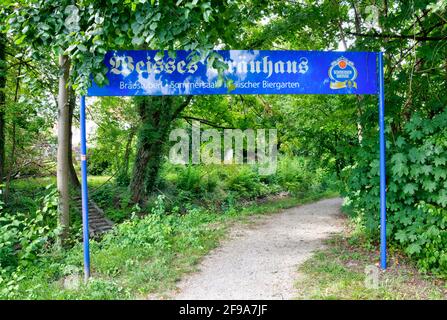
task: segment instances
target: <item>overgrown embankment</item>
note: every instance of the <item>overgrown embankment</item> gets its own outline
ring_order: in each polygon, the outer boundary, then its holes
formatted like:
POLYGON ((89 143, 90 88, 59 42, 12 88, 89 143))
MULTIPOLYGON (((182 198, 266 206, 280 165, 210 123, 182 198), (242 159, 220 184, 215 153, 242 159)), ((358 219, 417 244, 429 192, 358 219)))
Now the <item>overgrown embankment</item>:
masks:
MULTIPOLYGON (((333 194, 332 183, 324 180, 324 175, 309 169, 303 159, 286 160, 280 165, 276 177, 260 177, 253 169, 243 166, 223 169, 218 167, 166 167, 164 173, 165 186, 144 208, 128 204, 128 195, 121 187, 110 184, 104 186, 96 181, 96 199, 103 207, 106 213, 118 223, 113 231, 99 240, 91 241, 92 279, 87 286, 82 284, 82 245, 79 241, 79 222, 73 226, 71 247, 63 250, 55 247, 57 198, 53 188, 41 191, 43 198, 38 201, 40 205, 22 215, 8 215, 0 222, 1 236, 0 258, 1 263, 0 298, 7 299, 127 299, 144 297, 151 293, 172 289, 181 275, 190 271, 199 259, 218 244, 229 224, 250 215, 268 213, 333 194)), ((27 208, 24 202, 18 208, 27 208)), ((14 199, 18 204, 21 199, 14 199)))

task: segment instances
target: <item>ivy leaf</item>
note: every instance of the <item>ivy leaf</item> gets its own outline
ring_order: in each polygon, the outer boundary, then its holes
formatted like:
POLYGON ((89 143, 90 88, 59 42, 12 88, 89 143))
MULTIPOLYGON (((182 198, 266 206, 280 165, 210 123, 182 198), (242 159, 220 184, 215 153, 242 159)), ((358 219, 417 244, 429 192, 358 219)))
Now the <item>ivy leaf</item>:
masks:
POLYGON ((134 35, 135 35, 139 34, 143 26, 143 25, 138 22, 139 21, 135 21, 131 24, 131 28, 134 35))
POLYGON ((416 148, 411 148, 409 152, 409 157, 412 162, 417 163, 421 163, 421 164, 425 162, 425 157, 426 159, 425 153, 424 153, 416 148))
POLYGON ((434 191, 436 189, 436 185, 437 185, 435 181, 429 180, 424 180, 423 185, 423 189, 430 192, 434 191))
POLYGON ((406 156, 402 153, 397 153, 393 155, 391 159, 391 162, 396 163, 400 162, 404 163, 407 162, 406 156))
POLYGON ((205 10, 203 13, 203 17, 205 21, 205 22, 209 22, 210 18, 209 20, 211 14, 211 10, 205 10))
POLYGON ((24 35, 23 35, 19 37, 15 40, 15 44, 19 45, 22 44, 26 37, 25 33, 24 35))
POLYGON ((393 192, 397 192, 398 191, 398 187, 396 183, 391 182, 388 187, 389 187, 389 190, 393 192))
POLYGON ((442 207, 446 207, 447 205, 447 192, 444 188, 439 194, 439 196, 437 198, 436 202, 442 206, 442 207))
POLYGON ((408 174, 408 168, 406 164, 402 162, 397 162, 392 168, 393 174, 394 174, 400 177, 404 176, 408 174))
POLYGON ((226 85, 228 89, 228 92, 230 92, 236 89, 236 87, 233 80, 232 79, 228 79, 226 82, 226 85))
POLYGON ((160 21, 161 15, 161 14, 159 11, 152 19, 152 21, 160 21))
POLYGON ((144 40, 142 37, 134 37, 132 40, 132 44, 136 45, 137 46, 141 46, 139 45, 143 44, 144 40))
POLYGON ((445 165, 447 160, 446 157, 436 157, 434 160, 435 167, 436 166, 445 165))
POLYGON ((159 61, 159 60, 163 59, 165 54, 163 50, 161 50, 157 52, 154 58, 155 61, 159 61))
POLYGON ((115 39, 115 44, 116 44, 121 47, 122 46, 123 46, 125 42, 125 38, 123 37, 119 37, 115 39))
POLYGON ((399 220, 402 224, 406 226, 411 225, 413 221, 411 217, 407 215, 403 215, 405 216, 401 216, 399 220))
POLYGON ((426 174, 424 175, 429 175, 432 171, 432 166, 430 165, 423 165, 421 169, 422 173, 426 174))
POLYGON ((380 161, 378 159, 376 159, 372 161, 371 160, 370 167, 371 168, 370 172, 372 176, 378 176, 380 173, 380 161))
POLYGON ((396 144, 399 148, 403 146, 406 143, 404 138, 401 136, 399 136, 396 140, 396 144))
POLYGON ((399 241, 401 243, 402 243, 406 242, 407 238, 406 232, 403 230, 399 230, 395 235, 395 239, 399 241))
POLYGON ((151 32, 146 38, 146 40, 145 38, 146 43, 150 43, 150 41, 154 38, 155 34, 151 32))
POLYGON ((407 194, 413 195, 415 192, 416 191, 418 190, 418 186, 416 184, 412 183, 410 183, 406 184, 403 188, 403 192, 407 194))
POLYGON ((176 59, 177 55, 177 52, 174 50, 170 49, 169 51, 168 49, 168 54, 169 58, 174 59, 176 59))
POLYGON ((47 31, 51 28, 46 24, 41 22, 39 23, 38 24, 38 28, 45 31, 47 31))
POLYGON ((87 47, 86 46, 82 44, 78 44, 77 47, 80 51, 85 52, 87 51, 87 47))
POLYGON ((413 243, 407 247, 406 251, 409 255, 416 254, 420 253, 421 249, 421 247, 420 245, 416 243, 413 243))
POLYGON ((417 178, 421 173, 421 166, 419 165, 413 165, 412 167, 411 165, 410 173, 412 178, 417 178))
POLYGON ((410 136, 413 140, 417 140, 422 138, 423 136, 423 135, 422 131, 418 130, 414 130, 410 132, 410 136))
POLYGON ((99 73, 95 75, 94 79, 96 83, 96 84, 101 85, 104 83, 105 79, 105 77, 100 73, 99 73))
POLYGON ((440 180, 441 178, 446 179, 447 175, 447 173, 445 169, 441 167, 438 167, 433 170, 433 173, 436 181, 440 180))

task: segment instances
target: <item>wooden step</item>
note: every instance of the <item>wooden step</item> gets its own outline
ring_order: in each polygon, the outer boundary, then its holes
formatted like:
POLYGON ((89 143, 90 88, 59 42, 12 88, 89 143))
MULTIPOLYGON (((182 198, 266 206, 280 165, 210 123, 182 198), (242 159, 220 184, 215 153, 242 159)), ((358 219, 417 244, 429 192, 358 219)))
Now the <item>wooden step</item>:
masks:
MULTIPOLYGON (((88 204, 89 222, 89 232, 91 236, 96 236, 104 233, 111 230, 113 227, 113 222, 106 218, 100 208, 95 205, 91 200, 88 204)), ((74 199, 76 203, 75 206, 78 212, 82 214, 82 203, 80 197, 75 197, 74 199)))

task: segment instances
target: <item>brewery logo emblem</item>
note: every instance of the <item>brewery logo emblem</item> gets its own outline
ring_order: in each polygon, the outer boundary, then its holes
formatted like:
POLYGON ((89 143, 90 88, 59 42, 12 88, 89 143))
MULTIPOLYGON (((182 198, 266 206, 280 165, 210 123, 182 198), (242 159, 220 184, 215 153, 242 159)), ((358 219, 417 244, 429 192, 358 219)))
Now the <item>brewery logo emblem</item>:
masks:
POLYGON ((330 84, 330 88, 335 90, 340 89, 347 88, 351 89, 352 88, 357 88, 357 84, 355 81, 358 75, 357 70, 354 65, 354 63, 343 57, 341 57, 336 60, 332 62, 328 72, 328 74, 331 80, 330 84))

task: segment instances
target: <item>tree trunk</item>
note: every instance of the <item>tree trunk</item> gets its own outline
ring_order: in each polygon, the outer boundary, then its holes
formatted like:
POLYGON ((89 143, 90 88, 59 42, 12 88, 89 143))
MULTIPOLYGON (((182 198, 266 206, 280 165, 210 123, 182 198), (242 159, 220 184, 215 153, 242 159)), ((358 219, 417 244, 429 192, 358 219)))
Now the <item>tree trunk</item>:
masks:
POLYGON ((59 194, 59 201, 58 205, 59 217, 59 223, 62 230, 59 236, 59 243, 62 247, 65 243, 68 235, 69 227, 69 203, 70 199, 69 188, 69 164, 70 160, 68 156, 69 154, 70 136, 69 101, 68 83, 70 64, 68 58, 62 55, 59 58, 59 65, 61 69, 61 73, 59 77, 58 106, 58 138, 57 161, 57 186, 59 194))
POLYGON ((118 184, 125 186, 129 185, 129 163, 131 152, 131 148, 134 137, 136 133, 136 129, 135 127, 131 127, 129 131, 129 135, 126 143, 125 152, 123 158, 122 164, 119 170, 119 174, 117 180, 118 184))
MULTIPOLYGON (((12 127, 12 133, 11 137, 12 141, 11 145, 12 145, 10 154, 9 167, 6 177, 5 190, 4 197, 6 203, 9 196, 10 188, 10 184, 12 173, 14 168, 15 160, 16 146, 17 142, 16 135, 16 122, 17 121, 13 120, 12 127)), ((20 81, 22 65, 20 63, 19 67, 18 72, 16 79, 15 91, 14 96, 14 101, 15 105, 18 101, 20 84, 20 81)))
POLYGON ((75 170, 73 162, 72 145, 72 128, 74 111, 76 106, 76 95, 73 89, 70 87, 69 94, 69 117, 68 115, 69 125, 68 151, 69 167, 69 172, 70 184, 72 188, 76 189, 79 193, 81 189, 81 185, 75 170))
POLYGON ((6 39, 4 34, 0 32, 0 184, 4 183, 3 182, 5 165, 5 122, 6 100, 6 95, 5 91, 6 87, 6 39))
POLYGON ((144 141, 138 145, 137 153, 133 170, 132 178, 130 183, 130 187, 132 195, 132 201, 135 203, 141 203, 146 193, 145 184, 145 177, 146 169, 149 159, 149 152, 150 151, 146 150, 148 144, 144 144, 144 141))
POLYGON ((147 194, 153 191, 155 186, 161 164, 163 146, 168 137, 172 122, 177 118, 180 113, 189 103, 192 97, 188 97, 182 101, 181 98, 168 96, 161 97, 137 97, 137 105, 142 124, 139 134, 139 138, 136 157, 130 186, 133 202, 138 203, 142 202, 147 194))

